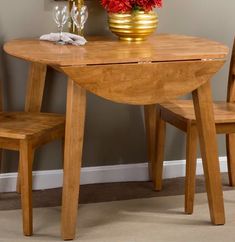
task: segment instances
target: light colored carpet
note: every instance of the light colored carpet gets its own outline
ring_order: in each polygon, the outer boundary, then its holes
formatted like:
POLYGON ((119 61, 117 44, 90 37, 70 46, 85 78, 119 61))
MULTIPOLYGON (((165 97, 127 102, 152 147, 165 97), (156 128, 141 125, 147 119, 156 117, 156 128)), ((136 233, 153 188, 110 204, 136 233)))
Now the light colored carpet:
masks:
MULTIPOLYGON (((75 241, 84 242, 180 242, 219 242, 223 241, 230 242, 235 242, 235 191, 226 191, 224 194, 226 213, 226 225, 222 226, 213 226, 210 222, 206 194, 197 194, 194 215, 185 215, 183 212, 183 196, 160 197, 122 201, 80 205, 79 209, 78 224, 78 235, 75 241)), ((28 242, 51 241, 61 241, 60 236, 60 208, 38 208, 34 210, 34 236, 30 237, 23 237, 21 230, 21 210, 0 211, 0 241, 9 242, 28 242)))

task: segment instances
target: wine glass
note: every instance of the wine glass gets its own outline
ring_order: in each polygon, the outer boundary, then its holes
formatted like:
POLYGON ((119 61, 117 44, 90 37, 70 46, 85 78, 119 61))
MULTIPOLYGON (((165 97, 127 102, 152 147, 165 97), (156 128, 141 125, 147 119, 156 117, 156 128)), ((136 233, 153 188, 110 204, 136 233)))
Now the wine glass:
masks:
POLYGON ((84 26, 87 20, 88 16, 88 10, 87 6, 84 5, 80 7, 80 8, 75 5, 75 3, 73 3, 73 6, 71 10, 71 16, 73 21, 77 28, 79 33, 81 33, 81 32, 84 28, 84 26))
POLYGON ((67 7, 67 6, 56 5, 53 9, 53 18, 55 22, 57 25, 60 35, 59 34, 59 39, 56 43, 63 45, 66 43, 62 40, 62 34, 63 28, 65 24, 68 20, 69 16, 69 11, 67 7))

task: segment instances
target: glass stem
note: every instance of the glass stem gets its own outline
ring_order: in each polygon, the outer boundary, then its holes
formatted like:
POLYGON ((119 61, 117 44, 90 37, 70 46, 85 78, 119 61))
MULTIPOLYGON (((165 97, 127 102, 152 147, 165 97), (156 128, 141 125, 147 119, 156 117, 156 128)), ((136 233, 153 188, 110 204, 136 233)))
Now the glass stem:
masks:
POLYGON ((59 26, 59 30, 60 34, 59 39, 60 37, 59 41, 60 41, 62 40, 62 36, 63 26, 59 26))
POLYGON ((82 35, 82 31, 81 22, 81 16, 79 20, 79 25, 78 34, 81 35, 82 35))

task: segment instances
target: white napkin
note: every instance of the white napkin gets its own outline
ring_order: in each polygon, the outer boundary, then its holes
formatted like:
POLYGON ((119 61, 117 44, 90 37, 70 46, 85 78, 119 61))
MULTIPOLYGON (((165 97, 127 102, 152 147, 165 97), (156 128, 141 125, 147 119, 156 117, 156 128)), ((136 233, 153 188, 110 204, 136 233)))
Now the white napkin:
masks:
MULTIPOLYGON (((66 43, 68 44, 77 45, 75 46, 83 45, 87 42, 85 38, 79 35, 74 34, 66 32, 63 32, 62 35, 61 39, 66 43)), ((60 40, 60 33, 49 33, 51 34, 46 34, 41 36, 40 39, 41 40, 43 40, 55 42, 60 40)))

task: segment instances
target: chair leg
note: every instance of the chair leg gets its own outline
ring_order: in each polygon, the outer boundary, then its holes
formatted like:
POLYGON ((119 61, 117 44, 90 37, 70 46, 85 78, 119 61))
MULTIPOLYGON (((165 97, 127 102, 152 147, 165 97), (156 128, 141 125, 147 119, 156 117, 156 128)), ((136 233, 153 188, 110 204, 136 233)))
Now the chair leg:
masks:
POLYGON ((162 188, 163 167, 164 155, 165 134, 166 130, 166 123, 161 117, 160 109, 158 108, 157 107, 156 118, 156 138, 155 142, 156 142, 155 150, 156 152, 155 157, 155 161, 152 166, 152 172, 154 179, 154 187, 156 191, 160 191, 162 188))
POLYGON ((235 186, 235 134, 226 134, 226 142, 227 158, 228 170, 229 182, 230 186, 235 186))
POLYGON ((189 123, 187 129, 186 153, 186 165, 185 186, 185 213, 188 214, 192 214, 193 212, 194 199, 195 191, 196 168, 197 138, 197 130, 196 125, 189 123))
MULTIPOLYGON (((21 179, 20 181, 21 174, 20 176, 21 172, 21 167, 19 163, 18 168, 17 180, 16 187, 16 191, 19 195, 21 192, 21 179)), ((33 166, 34 154, 34 150, 32 150, 32 164, 33 166)))
POLYGON ((21 201, 22 205, 23 221, 23 229, 24 235, 28 236, 32 235, 33 231, 32 216, 32 161, 34 152, 30 144, 25 140, 21 140, 20 143, 20 174, 21 180, 20 178, 21 184, 21 201))

